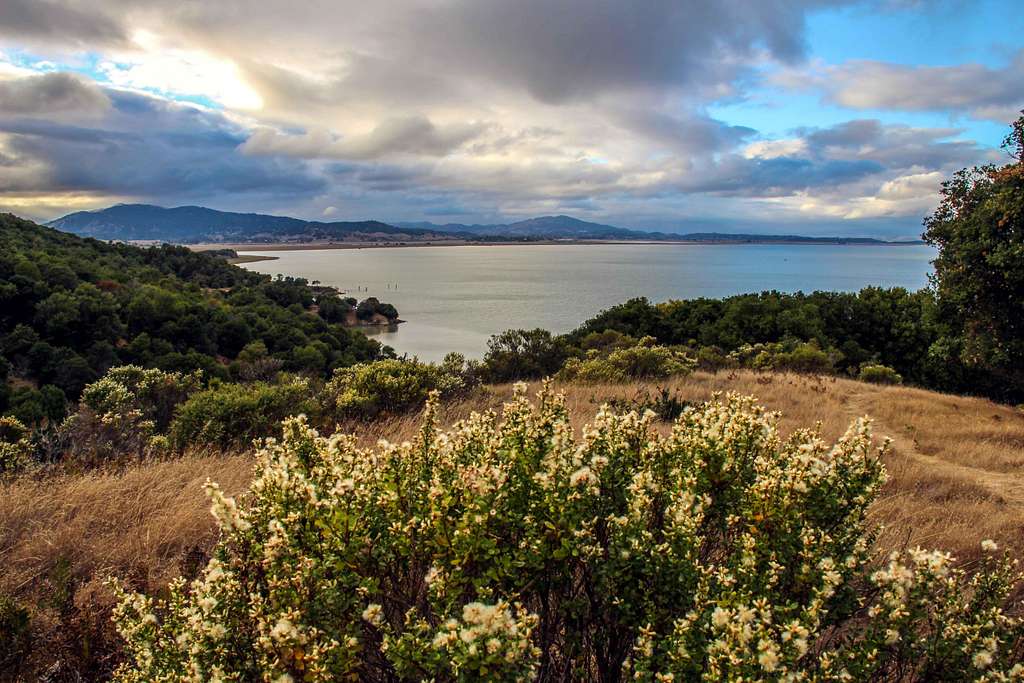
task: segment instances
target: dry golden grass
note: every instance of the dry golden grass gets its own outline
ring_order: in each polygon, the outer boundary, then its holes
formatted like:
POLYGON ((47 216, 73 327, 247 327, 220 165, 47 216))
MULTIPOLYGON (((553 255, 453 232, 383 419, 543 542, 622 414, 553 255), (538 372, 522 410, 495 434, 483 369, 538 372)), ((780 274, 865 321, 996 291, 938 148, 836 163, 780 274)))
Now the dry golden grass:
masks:
POLYGON ((119 473, 92 472, 37 479, 25 479, 4 487, 0 507, 0 555, 5 559, 1 585, 7 593, 17 592, 46 576, 46 571, 63 558, 72 560, 75 577, 83 580, 98 572, 114 570, 147 582, 162 581, 180 572, 176 561, 194 547, 206 548, 216 537, 200 488, 209 475, 218 480, 227 491, 241 491, 250 478, 251 460, 245 456, 217 457, 191 456, 169 461, 148 463, 119 473))
MULTIPOLYGON (((250 479, 251 459, 245 456, 215 457, 192 456, 165 462, 146 463, 119 473, 96 472, 37 478, 25 477, 0 489, 0 595, 8 595, 31 610, 34 645, 31 658, 24 669, 36 675, 56 662, 92 679, 107 669, 100 653, 113 651, 109 615, 113 597, 102 582, 110 576, 126 577, 136 585, 159 589, 177 575, 193 572, 217 538, 200 488, 208 476, 216 478, 228 491, 242 491, 250 479)), ((52 673, 58 681, 71 674, 59 668, 52 673)))
MULTIPOLYGON (((0 486, 0 593, 31 607, 38 637, 47 644, 35 656, 103 667, 94 652, 109 647, 109 593, 99 585, 103 577, 118 574, 146 590, 157 590, 175 575, 194 573, 216 538, 201 485, 209 477, 219 482, 228 493, 243 491, 251 475, 252 460, 246 455, 193 455, 172 461, 144 463, 119 471, 22 478, 0 486)), ((872 511, 874 522, 884 526, 878 538, 879 551, 914 545, 946 549, 968 563, 979 555, 979 540, 990 537, 1019 555, 1024 546, 1024 412, 982 400, 942 395, 914 389, 878 387, 848 380, 740 371, 715 375, 700 373, 664 384, 682 399, 699 403, 720 390, 756 395, 769 409, 781 411, 783 432, 820 423, 825 439, 837 438, 856 416, 867 414, 875 420, 876 434, 894 439, 886 464, 890 478, 872 511)), ((655 385, 562 385, 576 428, 592 418, 600 403, 655 391, 655 385)), ((413 438, 419 428, 419 416, 411 415, 360 425, 343 425, 370 444, 381 438, 399 441, 413 438)), ((475 410, 498 409, 512 394, 507 384, 443 408, 441 420, 451 423, 475 410)), ((37 672, 45 660, 31 666, 37 672)))

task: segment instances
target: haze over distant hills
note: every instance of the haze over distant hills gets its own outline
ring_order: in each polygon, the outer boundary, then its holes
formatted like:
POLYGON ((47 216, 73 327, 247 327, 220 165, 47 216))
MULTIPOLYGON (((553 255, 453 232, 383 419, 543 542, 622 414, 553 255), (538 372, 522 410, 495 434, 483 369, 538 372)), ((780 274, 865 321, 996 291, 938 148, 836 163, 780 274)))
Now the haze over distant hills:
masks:
POLYGON ((892 244, 881 240, 870 238, 816 237, 709 232, 680 234, 659 232, 647 232, 589 222, 563 215, 538 217, 506 224, 473 225, 420 222, 390 224, 374 220, 324 222, 264 214, 227 212, 196 206, 169 208, 144 204, 120 204, 105 209, 72 213, 47 223, 51 227, 84 236, 107 240, 140 241, 162 241, 184 243, 211 242, 353 242, 453 240, 660 240, 703 242, 747 242, 762 243, 785 242, 813 243, 892 244))

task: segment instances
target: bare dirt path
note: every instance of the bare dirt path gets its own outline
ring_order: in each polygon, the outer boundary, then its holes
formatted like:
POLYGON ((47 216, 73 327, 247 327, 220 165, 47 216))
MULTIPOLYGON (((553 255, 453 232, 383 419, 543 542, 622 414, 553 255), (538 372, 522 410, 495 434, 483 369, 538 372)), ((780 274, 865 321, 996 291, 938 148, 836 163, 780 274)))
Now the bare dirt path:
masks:
POLYGON ((873 415, 871 403, 872 394, 871 390, 866 389, 849 394, 848 405, 852 418, 866 415, 872 418, 878 434, 889 437, 892 441, 895 456, 912 458, 938 474, 978 485, 1000 498, 1007 504, 1024 510, 1024 475, 1010 472, 1001 472, 951 461, 951 459, 928 454, 921 451, 915 439, 907 435, 905 431, 873 415))

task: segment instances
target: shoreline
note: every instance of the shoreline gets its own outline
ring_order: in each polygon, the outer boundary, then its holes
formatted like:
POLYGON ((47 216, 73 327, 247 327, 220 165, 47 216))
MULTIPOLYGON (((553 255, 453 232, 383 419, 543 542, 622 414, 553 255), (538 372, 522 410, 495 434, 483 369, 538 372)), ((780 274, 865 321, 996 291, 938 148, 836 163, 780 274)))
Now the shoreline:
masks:
MULTIPOLYGON (((871 243, 786 240, 743 241, 737 240, 567 240, 495 241, 436 240, 435 241, 390 243, 386 242, 297 242, 271 243, 199 243, 182 245, 194 251, 208 251, 222 249, 251 252, 278 251, 423 248, 436 247, 471 246, 550 246, 554 245, 577 246, 600 245, 689 245, 693 246, 766 245, 873 247, 923 246, 925 243, 911 242, 869 242, 871 243)), ((248 254, 229 261, 236 264, 276 259, 280 257, 248 254)))
POLYGON ((227 259, 228 263, 234 265, 238 265, 248 263, 264 261, 276 260, 280 257, 272 256, 250 255, 240 255, 236 257, 227 259))

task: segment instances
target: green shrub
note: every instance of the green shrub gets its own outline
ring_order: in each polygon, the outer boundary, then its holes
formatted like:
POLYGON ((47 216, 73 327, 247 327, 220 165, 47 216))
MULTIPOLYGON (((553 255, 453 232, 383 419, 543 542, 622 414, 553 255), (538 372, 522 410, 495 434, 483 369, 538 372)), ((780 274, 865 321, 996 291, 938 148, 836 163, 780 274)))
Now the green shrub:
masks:
POLYGON ((658 388, 657 393, 653 394, 646 390, 640 389, 631 399, 613 399, 608 402, 610 408, 618 413, 636 412, 642 414, 649 410, 660 420, 666 422, 672 422, 679 418, 687 408, 693 407, 692 403, 682 398, 676 393, 667 388, 658 388))
MULTIPOLYGON (((781 293, 774 291, 736 295, 721 299, 698 298, 654 304, 640 298, 607 309, 565 336, 576 347, 590 334, 611 329, 636 337, 654 335, 660 344, 671 346, 682 344, 695 348, 717 346, 729 354, 746 345, 817 341, 820 349, 834 358, 843 374, 855 374, 863 361, 876 360, 897 370, 908 381, 935 389, 977 393, 985 389, 977 376, 965 371, 959 345, 953 328, 940 324, 943 316, 937 305, 935 289, 928 288, 913 292, 900 288, 867 287, 858 292, 781 293), (935 355, 933 346, 938 342, 945 353, 935 355)), ((1016 392, 1024 401, 1024 382, 1003 382, 990 396, 1016 392)))
POLYGON ((634 346, 616 349, 605 356, 591 355, 584 359, 569 359, 558 376, 564 380, 586 382, 622 382, 635 380, 659 379, 691 373, 695 366, 695 362, 683 353, 661 346, 654 345, 653 338, 647 337, 634 346))
POLYGON ((67 447, 66 455, 89 464, 99 464, 108 460, 129 457, 141 458, 161 450, 151 448, 154 436, 167 431, 176 408, 200 387, 200 373, 167 372, 159 369, 145 369, 138 366, 122 366, 110 369, 100 380, 86 386, 82 393, 79 409, 60 426, 61 440, 67 447))
POLYGON ((858 376, 859 380, 876 384, 891 385, 898 385, 903 383, 903 377, 892 368, 881 364, 873 363, 867 363, 861 366, 858 376))
POLYGON ((153 368, 149 369, 131 365, 112 368, 98 381, 86 387, 82 394, 81 404, 98 414, 123 414, 133 411, 139 411, 143 417, 153 422, 156 431, 165 431, 173 417, 175 408, 200 387, 201 375, 196 370, 190 373, 168 372, 153 368))
POLYGON ((835 356, 820 349, 816 343, 800 343, 792 350, 778 354, 773 361, 772 369, 813 374, 832 374, 835 370, 835 356))
POLYGON ((326 404, 325 412, 345 418, 371 418, 382 413, 397 414, 422 407, 431 391, 437 391, 444 396, 452 396, 471 388, 476 380, 460 354, 449 354, 441 365, 426 364, 414 361, 392 359, 363 364, 337 370, 325 389, 326 404))
POLYGON ((372 320, 374 316, 379 314, 390 320, 394 320, 398 318, 398 311, 393 305, 386 303, 381 303, 376 297, 370 297, 356 305, 356 317, 361 321, 367 322, 372 320))
POLYGON ((859 419, 834 446, 809 429, 781 438, 776 418, 749 399, 732 396, 684 413, 669 436, 658 435, 649 416, 601 411, 577 441, 563 399, 543 391, 535 408, 519 390, 498 423, 494 413, 474 416, 441 434, 431 406, 416 442, 362 449, 354 436, 321 437, 300 418, 285 423, 283 439, 260 450, 254 482, 238 503, 207 484, 221 536, 210 562, 193 584, 175 581, 162 601, 121 591, 115 621, 126 642, 127 662, 116 677, 122 681, 210 679, 288 681, 755 680, 1006 680, 1021 673, 1022 619, 1003 609, 1018 577, 1008 561, 987 560, 971 578, 953 567, 949 556, 919 549, 872 564, 867 512, 885 477, 867 422, 859 419))
POLYGON ((214 446, 224 449, 247 446, 255 439, 276 434, 282 420, 291 415, 313 412, 316 407, 310 396, 309 384, 306 380, 297 379, 278 385, 255 383, 246 385, 224 384, 194 394, 178 408, 170 427, 170 442, 175 448, 182 449, 191 446, 214 446))
POLYGON ((237 358, 230 366, 230 371, 233 377, 246 382, 257 381, 270 382, 274 380, 284 364, 282 360, 270 356, 264 342, 256 341, 248 344, 241 350, 237 358))
POLYGON ((29 386, 21 386, 10 392, 8 413, 16 418, 24 424, 36 426, 59 423, 66 415, 67 402, 64 392, 59 388, 53 385, 45 385, 38 390, 29 386))
POLYGON ((766 370, 785 371, 814 374, 830 374, 834 372, 837 360, 842 356, 835 350, 824 351, 814 342, 776 342, 774 343, 744 344, 735 351, 729 354, 728 358, 743 367, 758 370, 766 370))
POLYGON ((483 360, 483 370, 487 381, 494 383, 543 378, 553 375, 559 371, 568 356, 568 347, 564 340, 545 330, 539 328, 531 330, 508 330, 489 339, 488 348, 483 360))
POLYGON ((717 372, 724 369, 734 368, 738 366, 738 362, 727 355, 721 348, 714 346, 701 346, 696 353, 696 368, 708 372, 717 372))
POLYGON ((318 314, 327 321, 331 323, 345 323, 348 315, 352 309, 352 305, 338 296, 334 291, 323 296, 318 297, 317 301, 318 305, 318 314))
POLYGON ((591 332, 582 338, 579 345, 583 351, 589 351, 594 350, 605 352, 621 348, 627 348, 637 344, 637 339, 614 330, 609 329, 602 332, 591 332))
POLYGON ((16 418, 9 416, 0 416, 0 475, 19 471, 27 465, 31 454, 30 430, 16 418))

